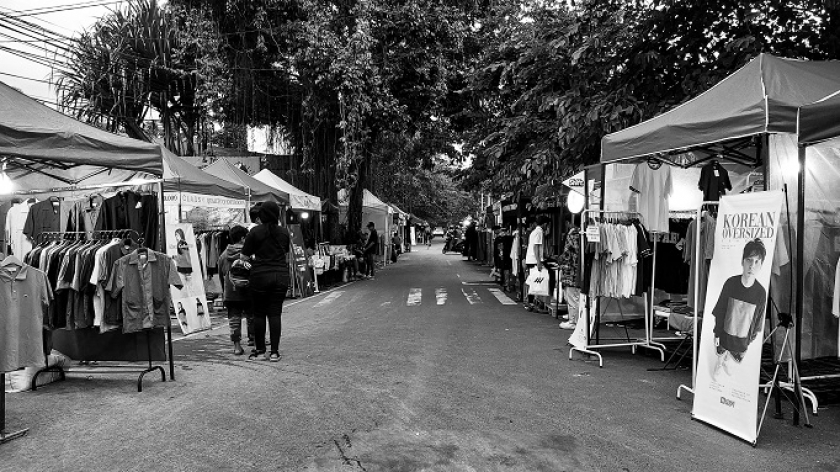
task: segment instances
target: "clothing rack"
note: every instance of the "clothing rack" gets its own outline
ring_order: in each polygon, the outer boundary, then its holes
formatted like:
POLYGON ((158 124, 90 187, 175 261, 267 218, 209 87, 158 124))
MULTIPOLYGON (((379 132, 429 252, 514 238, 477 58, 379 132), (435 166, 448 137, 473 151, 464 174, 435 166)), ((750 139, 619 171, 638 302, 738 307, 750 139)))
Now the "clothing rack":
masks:
MULTIPOLYGON (((138 366, 130 365, 122 365, 100 366, 85 363, 85 367, 79 369, 70 367, 54 366, 47 365, 35 372, 30 383, 33 391, 37 390, 37 378, 41 373, 50 372, 59 372, 60 380, 64 380, 67 373, 79 373, 87 375, 114 373, 137 373, 138 366)), ((119 230, 99 230, 91 232, 92 240, 101 240, 115 237, 126 238, 133 238, 143 248, 144 239, 136 229, 121 229, 119 230)), ((142 383, 145 375, 160 370, 162 383, 166 381, 166 373, 162 366, 152 364, 151 341, 148 329, 145 332, 148 366, 140 371, 137 383, 138 392, 142 392, 142 383)), ((89 232, 77 232, 41 232, 36 239, 39 245, 51 239, 66 240, 68 236, 72 236, 74 240, 82 240, 89 232)), ((171 324, 167 324, 166 333, 168 354, 171 380, 174 380, 174 367, 171 324)))
MULTIPOLYGON (((600 308, 596 313, 596 344, 591 344, 590 321, 590 308, 589 297, 587 297, 586 307, 585 334, 586 344, 583 348, 572 346, 569 352, 569 359, 571 360, 575 351, 599 358, 599 366, 603 368, 603 357, 595 349, 622 347, 630 347, 634 355, 637 348, 640 347, 659 351, 663 362, 665 361, 665 347, 652 342, 650 338, 650 324, 648 296, 645 296, 644 318, 645 324, 645 338, 633 340, 628 337, 624 342, 605 344, 600 344, 600 338, 597 334, 600 318, 600 308)), ((610 211, 597 209, 599 210, 584 210, 582 214, 580 231, 581 239, 581 248, 585 248, 585 223, 590 219, 608 222, 626 221, 630 219, 637 219, 641 216, 639 212, 625 211, 610 211)), ((581 253, 581 273, 585 273, 583 266, 585 259, 581 253)), ((650 296, 652 302, 652 295, 653 281, 650 296)), ((616 298, 614 297, 600 297, 596 298, 616 298)), ((655 257, 655 245, 654 247, 654 259, 655 257)))

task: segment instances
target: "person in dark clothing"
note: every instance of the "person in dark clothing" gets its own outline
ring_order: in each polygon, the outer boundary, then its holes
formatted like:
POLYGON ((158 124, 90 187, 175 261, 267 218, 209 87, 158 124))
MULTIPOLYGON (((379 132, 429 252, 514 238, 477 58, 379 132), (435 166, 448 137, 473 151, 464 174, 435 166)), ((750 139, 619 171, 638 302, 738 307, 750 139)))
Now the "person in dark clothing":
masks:
POLYGON ((475 260, 476 256, 478 239, 478 235, 476 227, 476 223, 473 221, 469 223, 469 224, 465 231, 465 241, 464 254, 470 262, 471 261, 475 260))
POLYGON ((261 205, 259 216, 260 224, 252 229, 245 238, 240 257, 251 264, 248 288, 251 295, 252 311, 254 318, 254 335, 256 345, 248 360, 253 360, 266 353, 265 338, 266 320, 268 320, 271 348, 268 358, 271 361, 280 361, 279 342, 281 335, 281 324, 282 306, 286 295, 290 277, 287 257, 290 249, 291 236, 286 228, 279 226, 280 207, 274 202, 265 202, 261 205))
POLYGON ((234 345, 234 355, 241 355, 245 353, 241 345, 241 327, 243 318, 247 319, 247 325, 249 345, 254 345, 254 319, 251 314, 250 299, 247 287, 236 286, 231 277, 230 270, 232 265, 240 259, 241 251, 248 231, 243 226, 235 226, 229 230, 229 236, 231 241, 220 256, 217 264, 223 290, 223 299, 227 311, 231 340, 234 345))
POLYGON ((717 360, 712 377, 714 380, 721 370, 729 376, 727 361, 730 357, 740 364, 748 348, 762 331, 765 305, 767 297, 766 290, 756 279, 762 267, 767 252, 762 241, 758 238, 748 242, 745 246, 742 259, 742 274, 731 277, 724 283, 717 302, 712 312, 715 318, 714 332, 717 360))
POLYGON ((375 258, 379 251, 379 238, 378 233, 375 228, 375 224, 373 222, 369 222, 367 226, 369 233, 364 249, 366 269, 366 274, 369 279, 373 279, 375 275, 375 258))

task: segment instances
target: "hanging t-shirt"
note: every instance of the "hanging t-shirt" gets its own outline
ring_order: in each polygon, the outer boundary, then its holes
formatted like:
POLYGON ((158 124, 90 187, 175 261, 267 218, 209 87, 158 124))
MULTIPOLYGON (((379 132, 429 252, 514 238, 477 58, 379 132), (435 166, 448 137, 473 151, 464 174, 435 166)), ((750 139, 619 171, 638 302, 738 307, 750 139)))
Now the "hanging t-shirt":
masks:
POLYGON ((699 189, 703 192, 704 201, 719 201, 720 196, 724 195, 727 190, 731 190, 732 187, 727 170, 716 161, 712 161, 701 169, 700 179, 698 185, 699 189))
POLYGON ((55 197, 51 197, 50 199, 33 204, 29 210, 23 230, 23 232, 31 241, 35 242, 40 234, 44 232, 51 232, 66 231, 69 218, 74 203, 65 201, 55 197))
POLYGON ((7 236, 6 238, 8 246, 12 249, 10 252, 22 258, 26 254, 32 250, 32 245, 29 239, 25 236, 23 232, 31 206, 38 201, 34 198, 12 206, 7 213, 5 221, 5 225, 7 236))
POLYGON ((536 265, 538 262, 535 247, 537 245, 543 245, 543 230, 541 226, 536 226, 534 230, 529 234, 525 262, 527 264, 532 264, 536 265))
POLYGON ((649 232, 668 232, 669 207, 668 199, 672 192, 672 186, 671 171, 669 165, 662 165, 657 169, 653 169, 647 164, 638 164, 634 170, 630 185, 631 190, 637 193, 637 208, 643 223, 649 232))

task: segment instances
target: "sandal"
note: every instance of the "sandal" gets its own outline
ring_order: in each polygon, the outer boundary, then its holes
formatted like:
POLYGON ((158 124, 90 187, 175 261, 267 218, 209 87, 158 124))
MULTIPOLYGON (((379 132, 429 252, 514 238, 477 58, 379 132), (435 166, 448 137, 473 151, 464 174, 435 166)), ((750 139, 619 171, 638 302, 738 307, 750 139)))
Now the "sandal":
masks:
POLYGON ((238 348, 234 349, 234 355, 238 355, 237 356, 245 354, 244 353, 244 349, 240 347, 241 348, 238 348))
POLYGON ((265 352, 260 352, 256 350, 253 350, 250 355, 249 354, 248 360, 257 360, 260 356, 265 354, 265 352))
POLYGON ((278 352, 272 352, 269 357, 269 361, 273 362, 277 362, 280 360, 280 356, 278 352))

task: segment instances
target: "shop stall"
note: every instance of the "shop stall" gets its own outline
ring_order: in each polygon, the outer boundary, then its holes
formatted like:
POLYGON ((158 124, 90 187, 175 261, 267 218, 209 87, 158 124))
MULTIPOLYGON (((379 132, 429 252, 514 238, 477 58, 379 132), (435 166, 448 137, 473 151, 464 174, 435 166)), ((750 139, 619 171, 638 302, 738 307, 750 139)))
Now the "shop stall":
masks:
MULTIPOLYGON (((369 222, 373 222, 380 238, 380 247, 379 256, 382 258, 389 253, 390 239, 386 235, 390 234, 393 226, 393 208, 381 200, 365 188, 363 192, 362 215, 362 232, 366 231, 366 226, 369 222)), ((338 193, 339 206, 340 212, 339 221, 346 225, 349 203, 347 200, 347 191, 342 189, 338 193)))
MULTIPOLYGON (((602 141, 601 169, 621 163, 657 167, 666 171, 699 167, 709 176, 719 177, 720 168, 709 167, 716 163, 731 162, 753 169, 746 175, 745 190, 783 190, 786 198, 778 227, 768 308, 774 327, 789 313, 794 313, 796 331, 794 351, 798 359, 837 358, 838 325, 827 293, 831 293, 839 250, 832 237, 838 225, 835 216, 840 203, 837 187, 837 148, 830 143, 823 147, 806 145, 831 134, 836 122, 826 118, 825 111, 832 109, 831 99, 814 104, 840 90, 840 62, 790 60, 763 53, 703 94, 663 114, 622 131, 608 135, 602 141), (803 123, 808 132, 804 140, 796 135, 803 123), (811 104, 813 108, 805 107, 797 124, 799 108, 811 104)), ((692 313, 695 368, 697 356, 698 317, 704 308, 700 301, 704 287, 701 268, 692 284, 696 288, 692 313)), ((691 204, 699 216, 704 209, 713 214, 717 204, 706 197, 691 204)), ((700 232, 703 221, 695 226, 700 232)), ((681 390, 694 391, 684 385, 681 390)), ((777 336, 786 330, 777 330, 777 336)))
MULTIPOLYGON (((73 310, 60 311, 57 303, 61 301, 66 309, 72 307, 67 298, 70 294, 83 295, 84 290, 54 286, 50 274, 30 269, 22 263, 32 250, 25 244, 40 243, 45 235, 56 236, 61 244, 74 245, 84 237, 90 245, 99 244, 99 238, 123 235, 132 237, 121 241, 136 248, 129 254, 147 258, 151 266, 166 245, 161 208, 163 165, 161 149, 156 145, 114 135, 79 122, 43 105, 0 82, 0 159, 3 201, 9 203, 14 198, 22 199, 17 210, 13 207, 6 212, 6 222, 13 221, 11 239, 16 239, 0 264, 5 274, 16 273, 15 279, 23 280, 43 294, 38 308, 6 307, 0 321, 6 323, 14 316, 32 331, 26 333, 0 329, 10 337, 0 344, 3 360, 3 371, 25 367, 43 367, 53 336, 41 336, 44 322, 50 326, 49 334, 91 332, 93 328, 73 329, 88 323, 87 312, 68 327, 67 313, 77 313, 73 310), (128 214, 143 222, 139 229, 106 230, 95 224, 83 210, 86 203, 93 207, 104 203, 99 193, 141 186, 153 189, 157 194, 117 194, 121 197, 138 197, 128 214), (69 221, 73 213, 76 217, 76 230, 68 232, 62 224, 69 221), (21 220, 32 222, 20 229, 27 237, 18 239, 16 226, 21 220), (33 354, 25 359, 15 358, 19 347, 33 354), (52 217, 34 218, 45 207, 52 217), (30 196, 39 199, 45 205, 29 204, 30 196), (157 239, 154 247, 145 246, 148 239, 157 239), (62 320, 64 327, 56 326, 62 320)), ((165 381, 164 367, 152 365, 154 361, 169 360, 170 379, 175 380, 169 319, 169 288, 167 284, 162 297, 166 313, 158 313, 140 326, 128 325, 98 337, 89 337, 88 348, 109 354, 103 360, 126 360, 148 362, 148 367, 129 366, 118 372, 139 372, 138 390, 142 390, 143 375, 158 370, 165 381)), ((0 435, 4 440, 11 436, 0 423, 0 435)), ((11 279, 2 276, 1 284, 11 279)), ((102 370, 85 374, 106 372, 102 370)))
POLYGON ((274 201, 280 205, 290 205, 290 196, 288 192, 279 189, 263 182, 251 176, 241 169, 236 166, 229 160, 225 158, 219 158, 211 164, 203 169, 204 172, 219 178, 238 185, 247 192, 248 202, 249 208, 252 202, 274 201))

